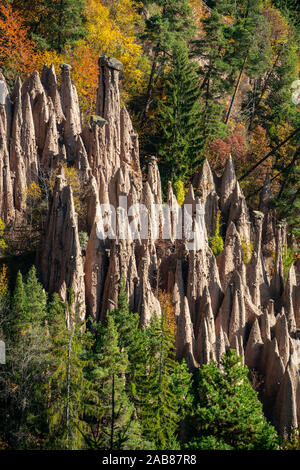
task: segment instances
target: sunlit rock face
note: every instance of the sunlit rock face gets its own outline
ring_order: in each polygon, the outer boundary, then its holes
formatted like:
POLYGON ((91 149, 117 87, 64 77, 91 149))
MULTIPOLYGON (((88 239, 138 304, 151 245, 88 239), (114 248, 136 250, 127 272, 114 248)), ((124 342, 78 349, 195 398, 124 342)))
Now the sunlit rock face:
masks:
POLYGON ((148 325, 153 315, 161 315, 164 308, 160 301, 160 292, 168 293, 176 325, 176 354, 178 359, 185 359, 192 370, 214 359, 219 365, 222 355, 230 348, 235 349, 249 368, 264 405, 265 413, 284 436, 300 423, 300 388, 299 375, 300 353, 300 265, 290 267, 289 275, 284 275, 282 257, 286 235, 284 225, 276 222, 274 214, 267 206, 271 195, 270 179, 266 179, 258 210, 250 213, 236 177, 232 159, 228 160, 221 179, 215 176, 206 160, 188 189, 183 206, 179 207, 170 184, 164 205, 158 164, 154 156, 150 158, 147 177, 143 177, 140 169, 138 137, 135 133, 127 110, 120 104, 120 61, 103 56, 99 60, 99 83, 96 108, 88 126, 82 126, 76 88, 72 82, 72 71, 70 65, 62 64, 59 89, 54 67, 44 67, 41 77, 36 71, 23 83, 18 79, 13 90, 9 92, 4 77, 0 76, 0 217, 12 228, 21 221, 26 210, 26 190, 30 184, 35 183, 55 172, 56 177, 49 201, 49 209, 37 261, 41 280, 49 293, 56 292, 66 301, 72 288, 76 302, 76 313, 80 320, 90 316, 102 322, 108 311, 117 307, 120 281, 124 279, 131 311, 139 313, 141 326, 148 325), (66 179, 62 165, 76 168, 84 190, 84 216, 76 211, 73 192, 66 179), (218 212, 221 218, 224 249, 216 258, 209 245, 209 240, 215 233, 218 212), (82 225, 87 233, 88 243, 84 248, 79 244, 82 225), (272 252, 276 256, 270 270, 272 252))

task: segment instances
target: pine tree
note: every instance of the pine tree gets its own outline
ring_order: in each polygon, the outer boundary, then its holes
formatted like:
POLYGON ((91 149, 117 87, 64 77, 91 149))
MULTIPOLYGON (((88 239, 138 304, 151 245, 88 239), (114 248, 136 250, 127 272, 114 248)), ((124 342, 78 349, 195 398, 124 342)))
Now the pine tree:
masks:
MULTIPOLYGON (((193 36, 194 28, 192 17, 192 11, 190 6, 188 0, 155 0, 151 9, 153 13, 149 16, 146 14, 145 29, 140 39, 146 44, 148 44, 151 51, 150 59, 151 63, 151 70, 147 90, 143 114, 144 120, 148 113, 151 102, 152 91, 157 79, 162 73, 166 65, 169 61, 169 55, 175 43, 179 40, 188 40, 193 36)), ((146 4, 150 2, 145 1, 142 3, 146 4)))
POLYGON ((16 321, 19 321, 19 319, 22 315, 23 314, 21 313, 25 311, 26 301, 26 295, 25 288, 22 275, 20 271, 18 271, 16 279, 15 289, 14 290, 12 300, 12 311, 16 319, 16 321))
POLYGON ((232 69, 232 76, 234 80, 233 92, 231 98, 230 103, 225 116, 225 123, 228 124, 243 75, 244 73, 250 78, 255 79, 265 72, 271 61, 271 54, 269 28, 263 15, 260 0, 253 0, 250 2, 238 2, 239 7, 235 12, 235 21, 232 26, 227 28, 227 38, 233 43, 233 47, 227 53, 225 59, 230 65, 232 69))
POLYGON ((199 369, 197 388, 198 404, 195 410, 193 420, 194 437, 189 444, 188 448, 207 450, 212 449, 261 450, 265 449, 274 450, 279 448, 279 440, 276 431, 267 421, 263 413, 262 406, 258 399, 257 394, 252 387, 248 379, 248 368, 241 365, 241 360, 232 349, 222 360, 222 367, 220 368, 213 361, 199 369))
POLYGON ((52 347, 49 353, 50 373, 48 382, 45 388, 48 397, 47 412, 49 427, 49 433, 46 446, 56 449, 78 450, 84 446, 83 434, 86 428, 84 418, 86 405, 91 392, 91 385, 85 375, 85 369, 88 364, 85 354, 85 348, 89 348, 91 339, 88 333, 83 331, 81 324, 77 324, 74 315, 74 296, 70 290, 67 306, 67 312, 63 311, 58 299, 54 297, 50 306, 50 330, 52 347), (67 329, 66 324, 66 315, 71 320, 67 329))
POLYGON ((215 8, 208 17, 202 19, 202 25, 204 36, 192 42, 192 55, 201 60, 202 64, 199 69, 201 96, 201 108, 202 116, 200 130, 200 134, 205 142, 209 141, 212 137, 217 138, 221 138, 225 136, 225 127, 222 122, 224 107, 223 101, 224 95, 230 92, 233 86, 232 73, 232 68, 230 64, 226 59, 232 49, 232 44, 227 37, 227 26, 221 14, 215 8))
POLYGON ((143 448, 145 443, 142 442, 140 427, 139 423, 135 416, 134 406, 130 401, 126 392, 126 381, 125 377, 129 365, 127 354, 124 349, 120 349, 119 344, 119 340, 117 328, 112 314, 108 313, 107 318, 107 323, 99 349, 96 347, 93 358, 93 362, 94 366, 90 372, 90 376, 94 384, 94 400, 90 404, 89 432, 85 434, 85 439, 89 448, 101 450, 107 449, 114 450, 143 448))
POLYGON ((28 274, 27 280, 24 284, 22 275, 19 270, 17 274, 15 287, 12 299, 12 311, 19 329, 26 329, 33 328, 36 326, 40 326, 45 322, 46 314, 47 296, 42 286, 39 282, 36 275, 36 269, 33 265, 28 274))
POLYGON ((187 398, 187 403, 191 402, 188 397, 191 384, 191 375, 187 373, 186 365, 178 365, 174 359, 174 339, 167 327, 164 315, 160 318, 154 317, 150 325, 147 329, 148 343, 144 355, 144 375, 137 383, 137 413, 141 420, 143 431, 143 436, 149 441, 154 443, 155 448, 160 450, 171 449, 179 449, 178 434, 180 422, 185 412, 182 406, 182 402, 183 398, 187 398))
POLYGON ((36 273, 36 269, 34 266, 30 269, 25 286, 26 300, 25 310, 23 316, 22 321, 29 325, 39 325, 43 323, 45 319, 46 315, 47 296, 40 282, 38 281, 36 273))
POLYGON ((183 43, 178 43, 174 48, 172 53, 171 68, 165 78, 165 99, 159 103, 159 110, 156 118, 158 125, 158 131, 153 140, 159 160, 164 191, 166 191, 168 180, 174 183, 179 180, 183 180, 192 174, 195 169, 201 162, 200 153, 202 146, 202 142, 200 133, 201 125, 201 113, 199 105, 199 85, 195 65, 194 63, 189 61, 188 54, 186 47, 183 43))
POLYGON ((87 33, 84 28, 85 18, 84 16, 85 0, 40 0, 33 5, 33 12, 30 12, 28 5, 28 0, 13 0, 13 5, 24 14, 27 24, 30 28, 32 37, 41 49, 54 49, 61 53, 65 46, 74 42, 84 37, 87 33))
POLYGON ((41 391, 45 383, 47 375, 47 353, 49 346, 49 341, 44 329, 45 310, 46 296, 36 278, 35 269, 32 268, 24 285, 21 273, 18 273, 12 303, 11 314, 8 314, 7 323, 5 327, 6 333, 6 364, 1 368, 0 375, 0 431, 1 439, 8 443, 9 447, 17 449, 28 448, 39 445, 45 423, 44 418, 44 397, 41 391))

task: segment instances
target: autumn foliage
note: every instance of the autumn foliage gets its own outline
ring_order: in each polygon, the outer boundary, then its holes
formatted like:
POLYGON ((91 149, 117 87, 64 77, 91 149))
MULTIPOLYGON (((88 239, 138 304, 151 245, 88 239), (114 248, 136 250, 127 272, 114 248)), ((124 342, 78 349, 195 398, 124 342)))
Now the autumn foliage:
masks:
POLYGON ((233 132, 225 138, 221 139, 214 139, 208 147, 207 153, 210 163, 214 170, 219 171, 223 169, 229 156, 231 155, 234 161, 237 170, 243 165, 244 165, 248 157, 248 150, 247 143, 245 137, 245 133, 243 125, 237 125, 233 132))
POLYGON ((175 337, 177 328, 176 323, 175 310, 174 303, 173 305, 171 294, 165 291, 160 291, 159 294, 159 300, 163 314, 164 314, 166 321, 167 328, 168 328, 173 337, 175 337))
POLYGON ((13 11, 10 5, 2 2, 0 5, 0 61, 7 80, 14 80, 16 75, 26 75, 34 71, 40 59, 40 53, 35 50, 35 44, 28 38, 28 31, 21 16, 17 11, 13 11))
POLYGON ((8 293, 8 286, 7 271, 7 267, 4 265, 3 265, 0 270, 0 300, 1 300, 7 297, 8 293))

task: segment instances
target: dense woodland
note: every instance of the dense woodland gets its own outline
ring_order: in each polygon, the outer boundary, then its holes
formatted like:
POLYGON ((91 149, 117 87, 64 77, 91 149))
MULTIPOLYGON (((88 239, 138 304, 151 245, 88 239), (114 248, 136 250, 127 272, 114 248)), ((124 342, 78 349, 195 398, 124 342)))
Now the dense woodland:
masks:
MULTIPOLYGON (((72 78, 78 91, 83 123, 94 113, 98 74, 98 55, 113 56, 123 62, 122 99, 129 111, 140 139, 141 165, 145 169, 151 155, 157 156, 165 197, 171 180, 179 204, 183 202, 188 184, 206 158, 218 175, 230 154, 249 207, 255 208, 267 173, 272 181, 273 198, 271 203, 279 219, 287 222, 289 244, 284 255, 285 272, 299 256, 300 222, 300 146, 299 87, 300 7, 297 0, 244 0, 233 2, 221 0, 203 2, 199 0, 36 0, 0 0, 0 68, 11 89, 18 75, 25 79, 34 69, 41 71, 44 65, 67 63, 72 66, 72 78)), ((118 308, 107 315, 105 323, 77 324, 76 308, 71 291, 68 302, 62 302, 56 294, 49 296, 44 290, 33 267, 35 251, 45 220, 49 195, 54 186, 55 174, 49 181, 27 187, 27 225, 16 241, 0 218, 0 338, 6 342, 6 365, 0 365, 0 449, 284 449, 300 447, 297 433, 285 443, 266 419, 248 370, 234 351, 224 356, 221 369, 212 362, 191 375, 185 362, 175 361, 175 324, 167 297, 161 300, 163 314, 161 318, 154 317, 149 327, 139 328, 139 316, 129 310, 124 286, 121 282, 118 308)), ((75 168, 65 168, 66 177, 73 190, 76 210, 84 212, 84 197, 75 168)), ((211 238, 212 251, 217 255, 223 248, 219 219, 215 236, 211 238)), ((87 242, 85 233, 80 232, 83 251, 87 242)))

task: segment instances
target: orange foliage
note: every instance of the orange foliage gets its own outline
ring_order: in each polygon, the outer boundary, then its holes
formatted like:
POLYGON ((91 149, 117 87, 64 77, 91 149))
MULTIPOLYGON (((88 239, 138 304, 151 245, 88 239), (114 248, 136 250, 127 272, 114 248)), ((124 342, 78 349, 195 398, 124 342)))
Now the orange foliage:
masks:
MULTIPOLYGON (((266 131, 261 125, 255 125, 252 131, 249 146, 249 151, 248 158, 243 167, 242 172, 249 168, 269 153, 271 149, 270 144, 270 140, 267 135, 266 131)), ((241 187, 246 195, 252 195, 252 202, 258 204, 259 191, 254 196, 255 190, 259 190, 263 185, 268 171, 271 176, 274 176, 272 170, 273 162, 271 157, 265 161, 244 180, 241 181, 241 187)))
POLYGON ((0 3, 0 61, 4 70, 5 74, 8 79, 14 79, 16 74, 26 75, 33 72, 38 62, 40 54, 35 49, 35 43, 28 38, 28 31, 21 16, 17 11, 13 11, 9 4, 0 3))
POLYGON ((72 79, 76 86, 78 94, 81 110, 83 114, 82 118, 90 115, 94 113, 96 102, 96 93, 98 85, 98 57, 91 46, 85 42, 82 41, 76 45, 73 49, 69 48, 66 52, 65 58, 70 65, 72 65, 72 79))

